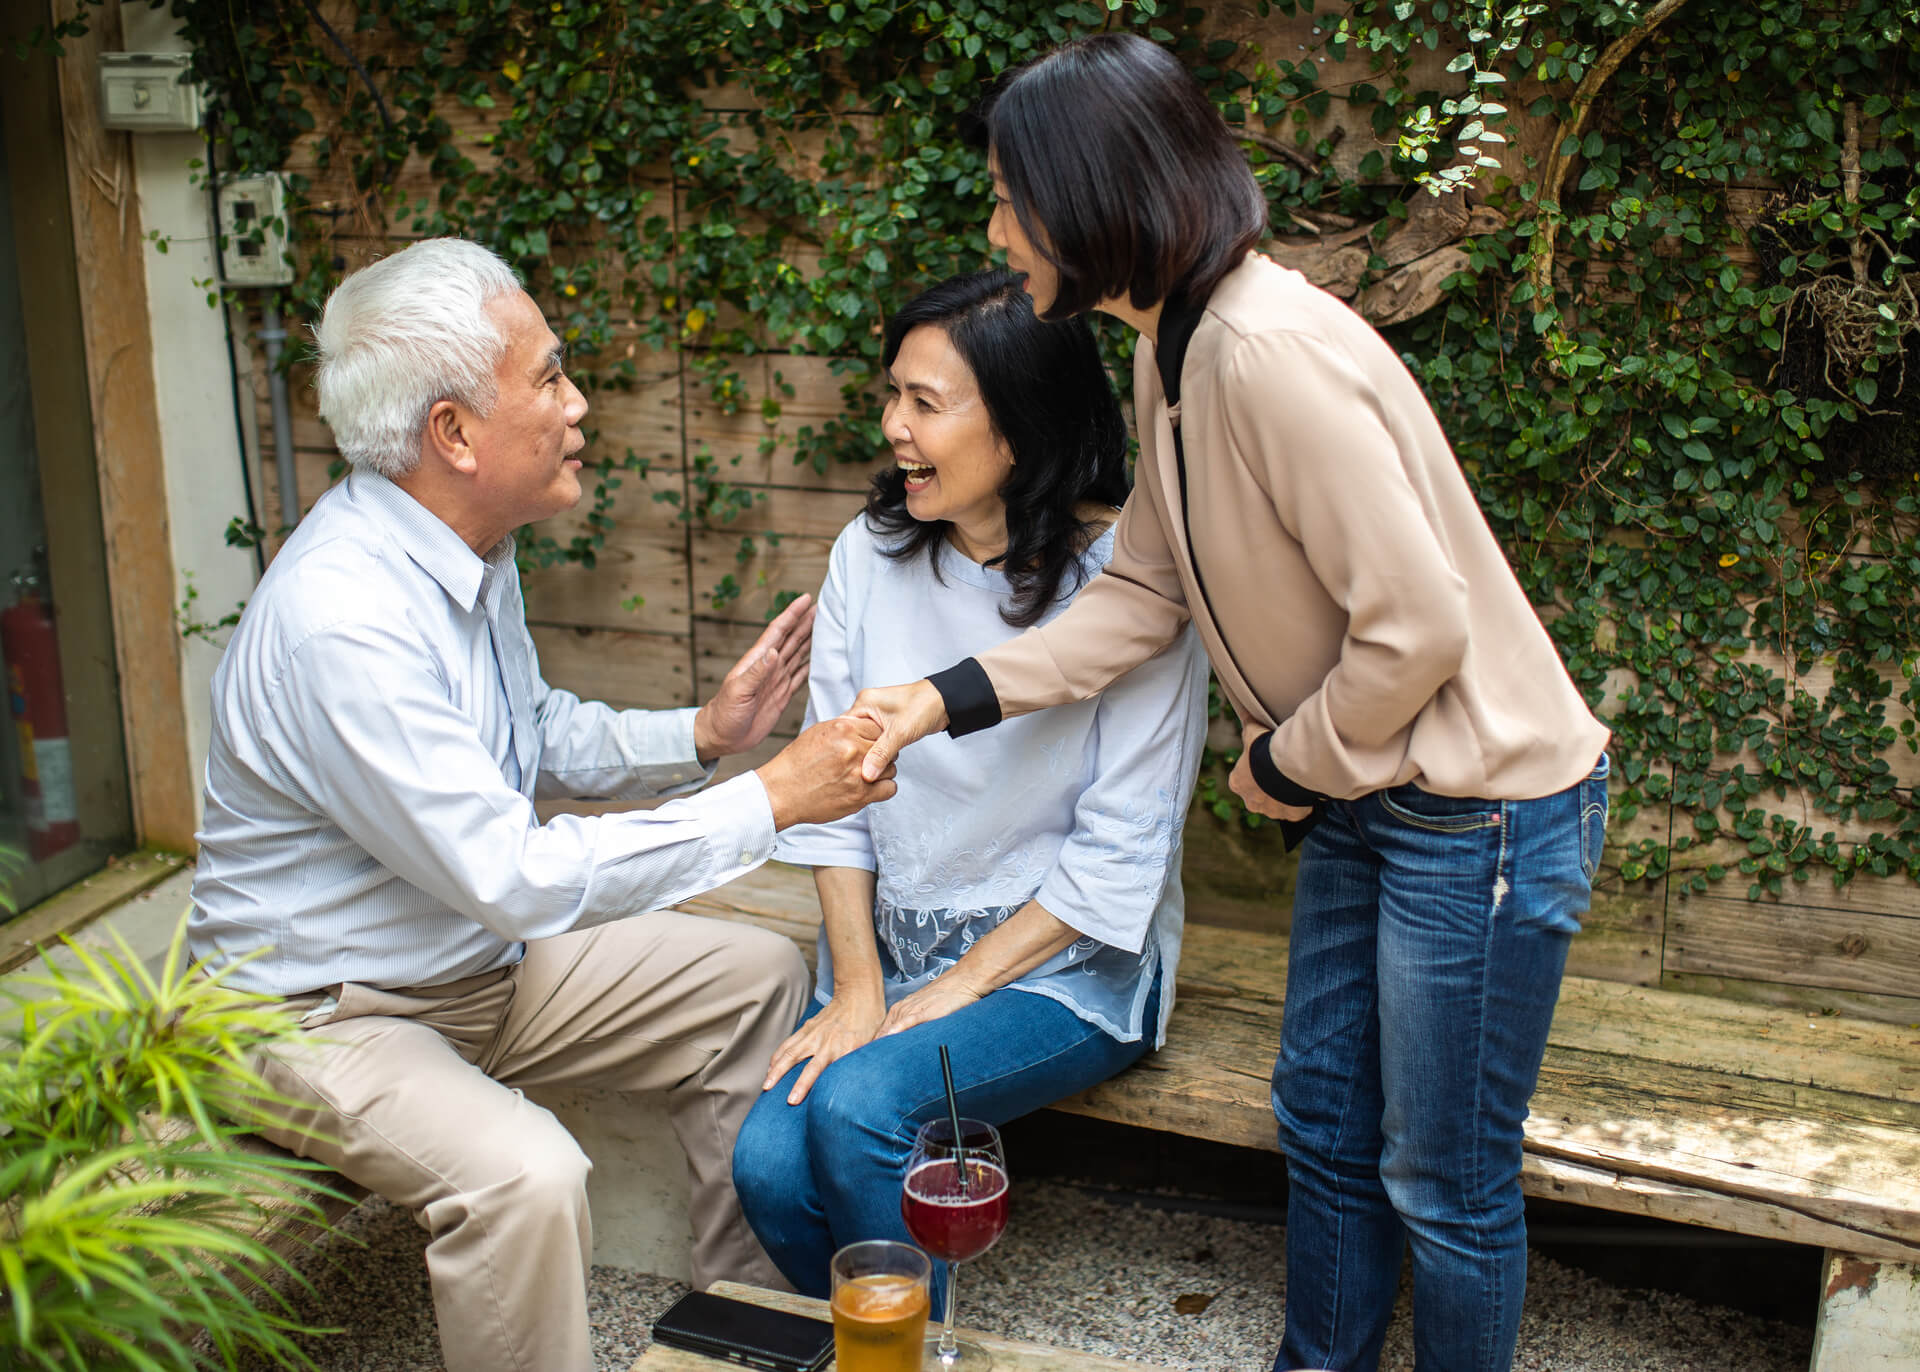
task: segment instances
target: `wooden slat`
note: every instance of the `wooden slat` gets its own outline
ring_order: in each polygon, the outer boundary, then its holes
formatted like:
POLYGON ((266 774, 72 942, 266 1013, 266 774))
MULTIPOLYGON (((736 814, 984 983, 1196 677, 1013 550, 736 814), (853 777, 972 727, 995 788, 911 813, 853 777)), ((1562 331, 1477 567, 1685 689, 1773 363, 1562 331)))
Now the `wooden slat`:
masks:
POLYGON ((1836 988, 1811 987, 1669 971, 1663 974, 1660 984, 1662 988, 1690 994, 1781 1008, 1816 1018, 1842 1015, 1910 1026, 1920 1022, 1920 995, 1880 995, 1836 988))
MULTIPOLYGON (((528 620, 537 623, 685 634, 688 626, 687 529, 679 517, 679 505, 654 502, 655 491, 681 492, 679 472, 656 473, 644 479, 628 473, 612 511, 616 526, 595 556, 595 566, 564 563, 530 569, 523 580, 528 620)), ((584 526, 583 516, 591 499, 590 490, 570 515, 534 528, 532 537, 552 537, 564 547, 584 526)))
POLYGON ((1714 895, 1691 894, 1674 905, 1665 963, 1673 971, 1863 991, 1876 994, 1909 995, 1920 989, 1920 903, 1909 904, 1905 915, 1826 909, 1782 903, 1756 903, 1714 895))
POLYGON ((763 623, 774 608, 774 596, 783 591, 817 594, 825 580, 832 539, 807 536, 782 536, 776 546, 763 535, 747 535, 731 529, 723 531, 696 530, 692 537, 692 588, 696 615, 756 624, 763 623), (729 575, 741 589, 738 597, 718 606, 713 604, 713 590, 729 575), (739 558, 744 537, 752 537, 753 549, 744 562, 739 558))
POLYGON ((838 490, 864 495, 875 461, 886 460, 877 451, 873 461, 831 464, 824 473, 794 462, 794 437, 803 427, 818 431, 823 424, 849 412, 842 388, 851 385, 878 390, 878 381, 858 367, 843 374, 835 373, 833 359, 793 354, 758 354, 750 357, 721 355, 740 374, 745 397, 732 414, 715 401, 698 365, 689 363, 686 390, 686 432, 689 457, 704 450, 720 461, 726 479, 756 485, 838 490), (762 412, 761 400, 771 395, 779 401, 780 412, 770 419, 762 412), (762 452, 762 439, 771 440, 768 451, 762 452))
MULTIPOLYGON (((353 165, 367 150, 361 145, 339 142, 338 107, 311 87, 304 88, 302 104, 314 112, 321 126, 294 141, 281 169, 290 176, 307 178, 306 198, 310 207, 319 213, 344 216, 343 224, 369 230, 380 222, 381 208, 418 201, 436 204, 444 179, 436 174, 423 154, 412 152, 399 167, 388 169, 372 192, 362 191, 354 186, 353 165), (326 167, 321 165, 323 142, 332 142, 326 167)), ((489 143, 499 122, 500 112, 477 109, 452 100, 441 100, 435 112, 452 130, 447 146, 486 174, 498 166, 499 156, 489 143)), ((363 43, 367 35, 355 35, 363 43)))
POLYGON ((642 633, 535 624, 531 628, 543 677, 552 685, 619 708, 668 709, 697 704, 690 676, 690 642, 685 635, 642 633))
POLYGON ((608 458, 620 464, 630 450, 654 469, 681 469, 683 465, 681 412, 681 383, 677 357, 665 356, 635 344, 632 361, 638 373, 632 383, 625 386, 607 382, 588 389, 589 412, 583 425, 591 440, 582 457, 590 463, 608 458))
POLYGON ((750 488, 755 498, 752 505, 714 532, 770 532, 783 536, 803 536, 832 542, 852 519, 864 509, 866 493, 829 489, 802 489, 769 486, 750 488))
MULTIPOLYGON (((176 581, 166 513, 168 500, 153 360, 154 332, 149 313, 139 198, 129 134, 105 130, 101 122, 98 57, 122 45, 118 6, 95 13, 85 34, 65 39, 57 70, 92 428, 92 460, 98 473, 121 710, 135 834, 140 842, 189 852, 193 849, 196 811, 181 668, 181 647, 173 616, 176 581)), ((71 451, 57 458, 71 464, 87 457, 71 451)))

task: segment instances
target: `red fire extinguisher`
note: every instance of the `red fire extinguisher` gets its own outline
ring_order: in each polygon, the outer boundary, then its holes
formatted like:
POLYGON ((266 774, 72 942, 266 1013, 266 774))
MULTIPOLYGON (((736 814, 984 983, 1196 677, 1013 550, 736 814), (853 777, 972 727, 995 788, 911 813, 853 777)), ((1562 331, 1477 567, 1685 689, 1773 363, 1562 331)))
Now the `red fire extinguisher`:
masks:
POLYGON ((40 862, 76 843, 80 837, 70 744, 54 621, 36 574, 20 573, 13 578, 18 600, 0 614, 0 652, 5 658, 11 714, 20 740, 22 783, 27 812, 29 857, 40 862))

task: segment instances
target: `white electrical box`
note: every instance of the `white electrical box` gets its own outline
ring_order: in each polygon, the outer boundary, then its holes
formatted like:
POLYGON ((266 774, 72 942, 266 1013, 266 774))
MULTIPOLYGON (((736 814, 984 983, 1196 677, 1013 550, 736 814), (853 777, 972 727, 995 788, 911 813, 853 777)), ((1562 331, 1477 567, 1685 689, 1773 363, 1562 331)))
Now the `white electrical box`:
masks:
POLYGON ((219 184, 217 205, 221 232, 220 255, 223 280, 234 286, 263 286, 291 284, 294 271, 287 252, 288 236, 285 214, 285 186, 280 173, 270 173, 226 180, 219 184))
POLYGON ((197 130, 202 122, 201 88, 188 79, 191 57, 189 53, 171 52, 146 53, 118 52, 99 54, 98 65, 102 119, 105 128, 149 132, 197 130))

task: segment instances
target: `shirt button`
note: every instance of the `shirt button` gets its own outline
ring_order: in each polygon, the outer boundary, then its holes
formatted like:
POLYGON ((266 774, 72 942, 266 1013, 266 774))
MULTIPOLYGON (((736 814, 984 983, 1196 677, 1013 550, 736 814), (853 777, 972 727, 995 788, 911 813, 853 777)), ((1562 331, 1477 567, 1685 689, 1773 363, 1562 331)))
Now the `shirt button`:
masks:
POLYGON ((749 850, 744 849, 740 852, 738 860, 740 864, 744 865, 751 864, 753 860, 753 853, 749 850))

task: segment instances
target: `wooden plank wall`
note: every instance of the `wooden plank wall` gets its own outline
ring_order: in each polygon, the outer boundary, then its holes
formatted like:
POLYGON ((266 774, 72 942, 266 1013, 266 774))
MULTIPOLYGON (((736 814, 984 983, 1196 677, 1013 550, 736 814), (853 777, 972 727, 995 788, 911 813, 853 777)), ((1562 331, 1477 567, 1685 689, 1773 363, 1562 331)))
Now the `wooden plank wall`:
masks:
MULTIPOLYGON (((873 464, 841 465, 822 475, 792 463, 791 433, 841 411, 843 379, 824 360, 775 350, 735 359, 752 400, 731 415, 717 407, 679 354, 635 350, 638 380, 632 390, 591 394, 589 459, 633 450, 650 464, 644 479, 627 473, 613 512, 618 525, 592 571, 576 566, 537 570, 526 581, 529 616, 546 675, 555 683, 621 705, 684 706, 704 699, 762 626, 776 591, 817 589, 834 535, 859 508, 873 464), (752 493, 752 508, 727 525, 707 529, 680 518, 694 497, 693 463, 710 456, 721 478, 752 493), (761 417, 757 399, 774 392, 775 374, 793 390, 772 428, 761 417), (729 573, 745 588, 737 600, 715 607, 710 589, 729 573), (754 554, 740 562, 741 538, 750 535, 754 554), (677 492, 678 506, 653 498, 677 492)), ((1685 893, 1679 880, 1627 881, 1620 872, 1626 843, 1672 837, 1675 815, 1664 805, 1615 819, 1586 930, 1576 941, 1569 970, 1588 976, 1907 1022, 1920 1021, 1920 892, 1911 881, 1860 879, 1839 890, 1822 880, 1790 885, 1785 896, 1751 903, 1737 871, 1702 895, 1685 893)), ((1221 823, 1196 805, 1188 830, 1185 878, 1195 919, 1240 927, 1285 927, 1293 876, 1272 835, 1221 823)), ((294 432, 302 508, 324 491, 334 450, 317 414, 308 369, 293 370, 294 432)), ((404 241, 373 230, 342 176, 318 176, 314 196, 334 203, 334 253, 348 266, 360 266, 404 241)), ((487 112, 449 108, 444 113, 476 160, 486 157, 487 112)), ((797 703, 766 746, 723 767, 728 776, 762 761, 797 730, 803 708, 797 703)), ((661 166, 655 192, 681 223, 688 213, 685 195, 661 166)), ((260 473, 268 527, 279 524, 279 497, 269 456, 260 473)), ((397 182, 418 198, 433 189, 424 166, 408 164, 397 182)), ((1908 787, 1920 781, 1920 760, 1901 749, 1888 758, 1908 787)), ((1684 857, 1684 871, 1742 855, 1724 846, 1684 857)), ((270 431, 264 368, 257 360, 254 379, 264 434, 270 431)), ((542 531, 564 543, 579 526, 584 509, 542 531)), ((782 137, 786 154, 805 165, 810 140, 782 137)), ((723 85, 708 95, 713 108, 726 109, 739 93, 723 85)), ((1741 191, 1758 206, 1771 191, 1757 186, 1741 191)), ((1834 827, 1808 814, 1815 835, 1834 827)), ((1839 825, 1843 842, 1865 831, 1839 825)), ((1819 694, 1818 675, 1801 683, 1819 694)))

